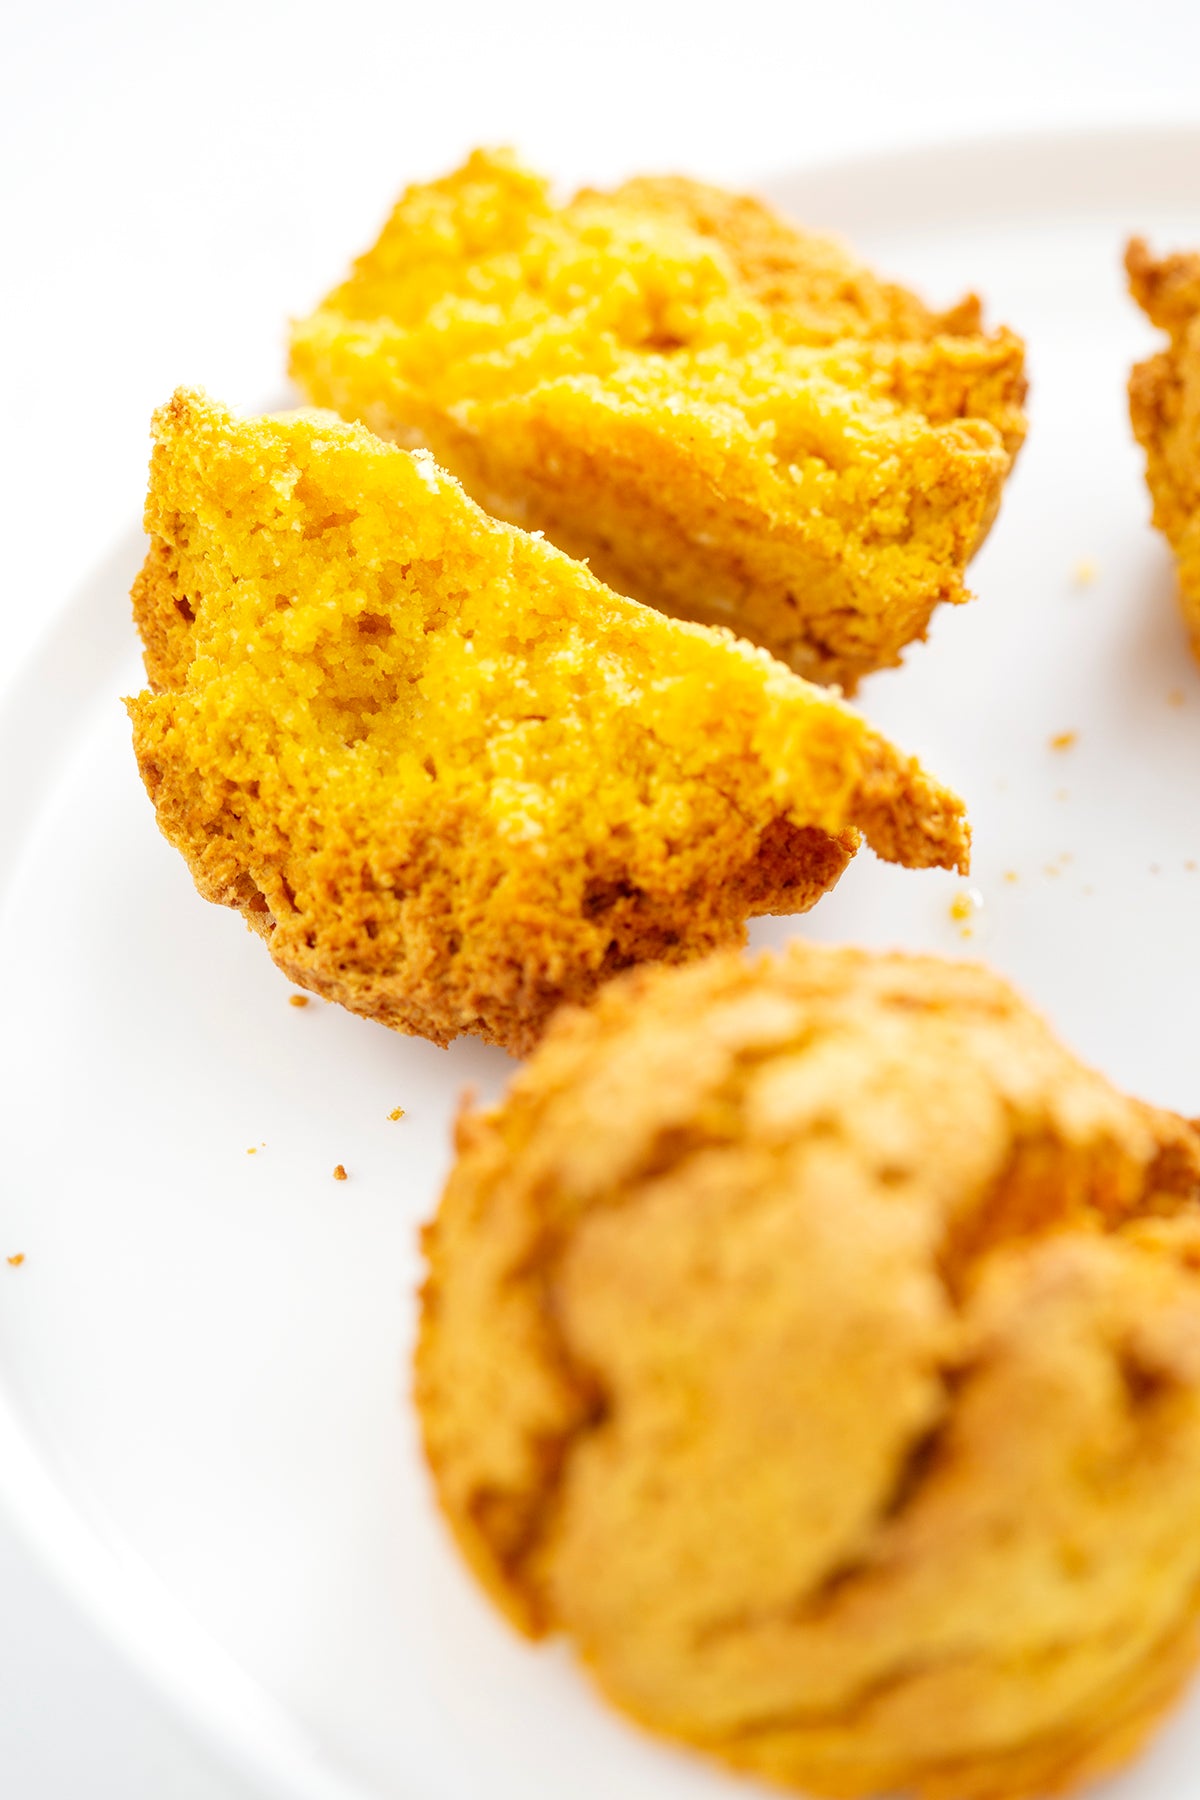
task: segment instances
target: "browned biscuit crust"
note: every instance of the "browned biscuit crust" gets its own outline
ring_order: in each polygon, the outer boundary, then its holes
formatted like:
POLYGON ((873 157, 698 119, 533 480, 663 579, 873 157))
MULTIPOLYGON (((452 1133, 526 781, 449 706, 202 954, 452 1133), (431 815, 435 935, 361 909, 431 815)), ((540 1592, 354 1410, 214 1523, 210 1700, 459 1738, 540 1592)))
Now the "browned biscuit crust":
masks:
POLYGON ((1186 253, 1155 259, 1142 239, 1133 239, 1127 247, 1126 265, 1131 293, 1151 322, 1170 335, 1168 348, 1133 367, 1129 383, 1130 412, 1135 435, 1147 454, 1146 476, 1153 503, 1153 522, 1166 536, 1178 558, 1181 604, 1195 654, 1200 660, 1200 254, 1186 253))

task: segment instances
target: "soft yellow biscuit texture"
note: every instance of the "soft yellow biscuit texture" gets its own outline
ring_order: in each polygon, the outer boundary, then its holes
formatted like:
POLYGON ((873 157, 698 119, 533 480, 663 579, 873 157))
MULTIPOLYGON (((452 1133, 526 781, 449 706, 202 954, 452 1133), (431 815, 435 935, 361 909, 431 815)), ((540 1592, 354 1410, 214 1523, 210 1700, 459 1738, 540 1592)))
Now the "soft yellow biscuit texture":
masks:
POLYGON ((680 961, 743 936, 747 915, 805 909, 838 878, 863 833, 880 855, 916 866, 965 864, 968 839, 960 802, 870 729, 856 713, 727 633, 671 621, 614 594, 549 544, 486 517, 424 453, 412 455, 332 417, 238 420, 200 395, 182 392, 157 416, 146 523, 153 544, 133 595, 152 689, 130 702, 138 761, 164 833, 184 852, 202 894, 240 909, 291 980, 389 1025, 442 1042, 466 1032, 524 1051, 560 1000, 584 1000, 602 979, 638 960, 680 961))
POLYGON ((644 179, 555 206, 546 183, 505 155, 477 152, 452 176, 405 192, 375 245, 292 336, 291 370, 312 399, 405 444, 425 444, 489 511, 545 532, 614 587, 671 614, 732 626, 811 678, 852 688, 861 674, 897 662, 904 645, 924 633, 934 606, 965 599, 964 568, 989 528, 1024 425, 1023 344, 1009 331, 984 334, 974 298, 939 316, 903 289, 881 282, 833 242, 795 231, 758 202, 680 179, 644 179))
POLYGON ((1200 661, 1200 253, 1183 253, 1155 260, 1142 240, 1133 240, 1127 249, 1126 264, 1133 296, 1154 324, 1169 334, 1169 348, 1134 367, 1130 381, 1130 408, 1135 434, 1147 456, 1147 480, 1153 503, 1153 522, 1166 536, 1178 558, 1181 603, 1195 655, 1200 661))
POLYGON ((525 1631, 568 1633, 606 1694, 642 1722, 762 1775, 823 1794, 915 1793, 938 1800, 1008 1800, 1068 1786, 1127 1757, 1176 1691, 1195 1654, 1200 1537, 1200 1136, 1182 1120, 1127 1099, 1069 1055, 1002 981, 978 966, 797 945, 754 962, 726 953, 686 970, 641 970, 607 988, 588 1013, 564 1013, 498 1108, 462 1119, 458 1159, 426 1242, 429 1266, 417 1360, 417 1396, 439 1497, 461 1547, 492 1596, 525 1631))

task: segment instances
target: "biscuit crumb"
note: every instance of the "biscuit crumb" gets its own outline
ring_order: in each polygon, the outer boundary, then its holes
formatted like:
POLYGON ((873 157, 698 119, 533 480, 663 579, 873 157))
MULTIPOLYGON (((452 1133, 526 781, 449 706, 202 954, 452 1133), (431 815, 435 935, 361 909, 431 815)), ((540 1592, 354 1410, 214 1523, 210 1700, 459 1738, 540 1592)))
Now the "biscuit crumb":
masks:
POLYGON ((1074 730, 1067 730, 1052 736, 1049 741, 1049 748, 1058 752, 1064 752, 1074 747, 1078 740, 1078 732, 1074 730))
POLYGON ((348 1178, 347 1172, 343 1164, 339 1163, 335 1167, 333 1171, 333 1180, 345 1182, 348 1178))
POLYGON ((1180 708, 1184 706, 1186 702, 1186 696, 1183 690, 1177 688, 1170 691, 1167 695, 1167 704, 1174 708, 1180 708))
POLYGON ((1003 880, 1009 884, 1016 884, 1019 880, 1019 875, 1017 871, 1013 870, 1006 870, 1003 875, 1003 880))
POLYGON ((402 1119, 405 1115, 405 1109, 401 1107, 396 1107, 389 1112, 388 1119, 393 1122, 402 1119))
POLYGON ((1099 570, 1096 561, 1090 557, 1082 557, 1075 562, 1072 571, 1072 581, 1075 586, 1082 587, 1093 585, 1098 577, 1099 570))
POLYGON ((257 1146, 249 1146, 246 1151, 246 1155, 253 1155, 257 1154, 257 1146))
POLYGON ((292 1007, 301 1008, 306 1007, 309 1003, 309 997, 304 994, 293 994, 289 996, 289 1003, 292 1007))
POLYGON ((948 911, 951 919, 960 925, 960 937, 968 939, 974 935, 972 923, 983 907, 983 898, 978 889, 972 887, 960 889, 951 900, 948 911))
POLYGON ((8 1266, 15 1268, 21 1266, 25 1261, 25 1253, 16 1253, 7 1257, 8 1266))

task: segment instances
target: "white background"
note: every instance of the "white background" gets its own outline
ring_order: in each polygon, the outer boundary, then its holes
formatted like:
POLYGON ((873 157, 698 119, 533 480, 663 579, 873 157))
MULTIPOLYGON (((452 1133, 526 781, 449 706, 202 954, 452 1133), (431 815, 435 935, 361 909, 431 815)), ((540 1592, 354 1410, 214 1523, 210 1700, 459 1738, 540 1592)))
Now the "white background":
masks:
MULTIPOLYGON (((6 537, 0 600, 0 685, 18 677, 21 656, 81 579, 125 532, 140 507, 150 411, 180 382, 199 383, 233 404, 253 405, 281 389, 285 316, 307 310, 354 250, 366 245, 401 184, 449 168, 475 142, 509 142, 564 181, 609 179, 637 169, 684 171, 734 183, 802 162, 944 138, 1079 123, 1195 121, 1200 115, 1200 10, 1193 0, 1007 0, 1003 7, 966 0, 744 0, 671 6, 660 0, 618 0, 584 11, 563 0, 461 5, 374 0, 220 0, 194 7, 147 0, 67 5, 0 0, 0 190, 3 194, 0 479, 6 537)), ((0 1525, 0 1794, 17 1800, 250 1800, 162 1711, 0 1525)))

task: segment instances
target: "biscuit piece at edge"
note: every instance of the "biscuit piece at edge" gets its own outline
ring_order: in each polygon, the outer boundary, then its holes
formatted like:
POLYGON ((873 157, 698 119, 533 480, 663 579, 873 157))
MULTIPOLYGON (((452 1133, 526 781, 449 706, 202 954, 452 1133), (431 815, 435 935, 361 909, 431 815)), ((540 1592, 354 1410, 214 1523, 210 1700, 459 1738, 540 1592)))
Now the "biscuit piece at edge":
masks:
POLYGON ((1126 251, 1126 265, 1131 293, 1153 324, 1169 334, 1169 347, 1133 368, 1128 389, 1134 433, 1147 455, 1146 477, 1153 503, 1153 523, 1165 534, 1178 559, 1181 605, 1195 655, 1200 661, 1200 253, 1179 253, 1156 260, 1142 240, 1132 239, 1126 251))
POLYGON ((1200 1559, 1200 1135, 1181 1119, 1127 1099, 1070 1055, 1004 982, 979 966, 794 944, 778 957, 715 956, 688 970, 641 970, 612 984, 586 1012, 563 1013, 497 1108, 461 1120, 458 1158, 431 1228, 415 1387, 438 1497, 460 1545, 492 1596, 525 1631, 567 1633, 607 1696, 647 1725, 757 1773, 820 1795, 919 1794, 931 1800, 1004 1800, 1055 1792, 1123 1761, 1173 1698, 1196 1653, 1200 1559))
POLYGON ((844 705, 729 634, 672 621, 615 595, 548 543, 486 517, 424 453, 410 454, 328 416, 240 420, 198 394, 181 393, 157 416, 146 522, 153 543, 133 594, 152 690, 129 702, 139 765, 165 834, 185 854, 202 895, 240 909, 291 980, 396 1028, 443 1042, 467 1032, 524 1052, 561 1001, 584 1001, 604 978, 639 960, 681 961, 743 937, 748 915, 806 910, 838 877, 863 834, 880 855, 914 866, 966 866, 968 835, 960 803, 844 705))
POLYGON ((291 369, 312 399, 404 444, 425 444, 487 510, 545 533, 616 589, 672 614, 730 626, 813 679, 853 689, 861 674, 898 662, 904 645, 924 634, 935 605, 967 599, 963 571, 991 525, 1024 426, 1024 345, 1008 330, 984 333, 974 297, 939 315, 903 288, 879 280, 835 242, 796 230, 759 202, 679 178, 643 179, 555 206, 546 183, 504 154, 476 152, 459 171, 403 194, 378 240, 313 314, 293 327, 291 369))

